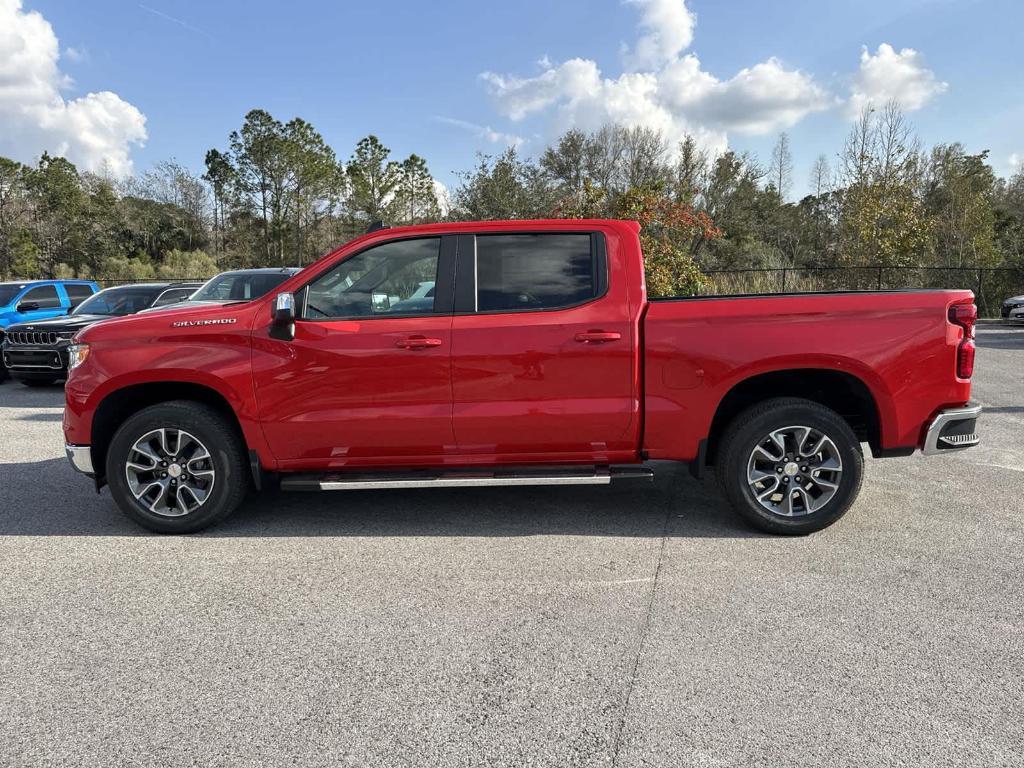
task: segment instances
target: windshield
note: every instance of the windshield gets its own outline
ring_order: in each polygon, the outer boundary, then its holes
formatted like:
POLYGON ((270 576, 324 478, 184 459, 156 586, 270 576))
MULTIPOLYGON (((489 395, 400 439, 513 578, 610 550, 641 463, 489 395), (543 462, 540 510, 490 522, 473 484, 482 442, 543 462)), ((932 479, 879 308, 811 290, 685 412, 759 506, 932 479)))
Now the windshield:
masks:
POLYGON ((20 284, 0 284, 0 306, 5 306, 11 303, 21 290, 23 286, 20 284))
POLYGON ((210 280, 191 297, 190 301, 247 301, 261 297, 286 280, 291 276, 287 271, 269 273, 251 272, 230 272, 219 275, 210 280))
POLYGON ((72 315, 90 315, 123 316, 136 313, 149 306, 154 296, 153 288, 129 287, 120 287, 102 290, 80 304, 73 310, 72 315))

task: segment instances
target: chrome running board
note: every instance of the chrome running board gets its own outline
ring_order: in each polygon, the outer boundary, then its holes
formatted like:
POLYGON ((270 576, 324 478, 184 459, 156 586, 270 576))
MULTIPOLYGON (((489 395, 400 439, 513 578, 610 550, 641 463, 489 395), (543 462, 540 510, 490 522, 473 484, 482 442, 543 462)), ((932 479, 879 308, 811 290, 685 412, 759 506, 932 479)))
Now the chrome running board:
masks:
POLYGON ((625 479, 653 480, 653 471, 645 466, 619 468, 597 467, 562 467, 531 469, 420 471, 397 473, 333 473, 321 475, 308 475, 283 476, 280 483, 282 490, 315 491, 474 487, 509 486, 553 486, 608 485, 614 480, 625 479))

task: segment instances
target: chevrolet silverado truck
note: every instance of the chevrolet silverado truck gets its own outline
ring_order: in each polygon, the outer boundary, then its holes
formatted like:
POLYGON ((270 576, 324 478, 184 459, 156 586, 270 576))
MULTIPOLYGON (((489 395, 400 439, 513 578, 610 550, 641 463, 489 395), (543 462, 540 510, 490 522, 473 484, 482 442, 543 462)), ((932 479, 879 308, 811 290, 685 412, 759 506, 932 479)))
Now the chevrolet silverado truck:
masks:
POLYGON ((829 526, 850 509, 861 487, 864 443, 875 457, 951 453, 975 445, 979 408, 970 405, 976 310, 970 290, 901 291, 648 299, 637 223, 624 221, 561 220, 432 224, 374 231, 350 242, 291 277, 263 298, 172 309, 103 322, 79 332, 72 347, 63 429, 72 466, 108 486, 117 505, 139 524, 157 532, 184 533, 208 527, 237 508, 250 488, 332 491, 465 486, 596 485, 651 477, 660 460, 688 463, 698 477, 710 465, 727 499, 750 524, 773 533, 804 534, 829 526))

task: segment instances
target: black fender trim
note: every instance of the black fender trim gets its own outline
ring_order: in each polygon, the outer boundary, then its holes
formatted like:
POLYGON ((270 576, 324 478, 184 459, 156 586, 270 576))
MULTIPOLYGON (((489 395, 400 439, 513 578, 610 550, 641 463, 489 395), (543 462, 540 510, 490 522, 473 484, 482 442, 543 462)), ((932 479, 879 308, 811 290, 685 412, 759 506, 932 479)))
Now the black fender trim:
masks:
POLYGON ((255 450, 248 450, 250 469, 254 486, 257 491, 262 490, 263 482, 263 472, 258 454, 255 450))
POLYGON ((698 454, 696 458, 688 464, 690 473, 696 480, 703 480, 707 463, 707 438, 700 440, 698 448, 698 454))

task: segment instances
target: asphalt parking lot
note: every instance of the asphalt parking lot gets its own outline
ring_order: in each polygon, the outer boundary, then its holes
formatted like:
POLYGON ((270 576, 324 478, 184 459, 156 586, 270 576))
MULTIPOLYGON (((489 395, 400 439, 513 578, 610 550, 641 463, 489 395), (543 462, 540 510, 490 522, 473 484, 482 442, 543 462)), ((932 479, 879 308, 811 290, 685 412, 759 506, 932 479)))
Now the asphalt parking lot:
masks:
POLYGON ((61 447, 61 389, 31 390, 10 382, 0 386, 0 764, 7 766, 79 765, 258 766, 569 766, 1024 765, 1024 328, 981 328, 975 398, 985 406, 982 447, 954 456, 869 462, 860 504, 838 524, 809 538, 773 538, 743 528, 713 490, 680 472, 662 475, 654 487, 362 492, 255 497, 217 529, 184 538, 158 537, 135 527, 66 464, 61 447))

